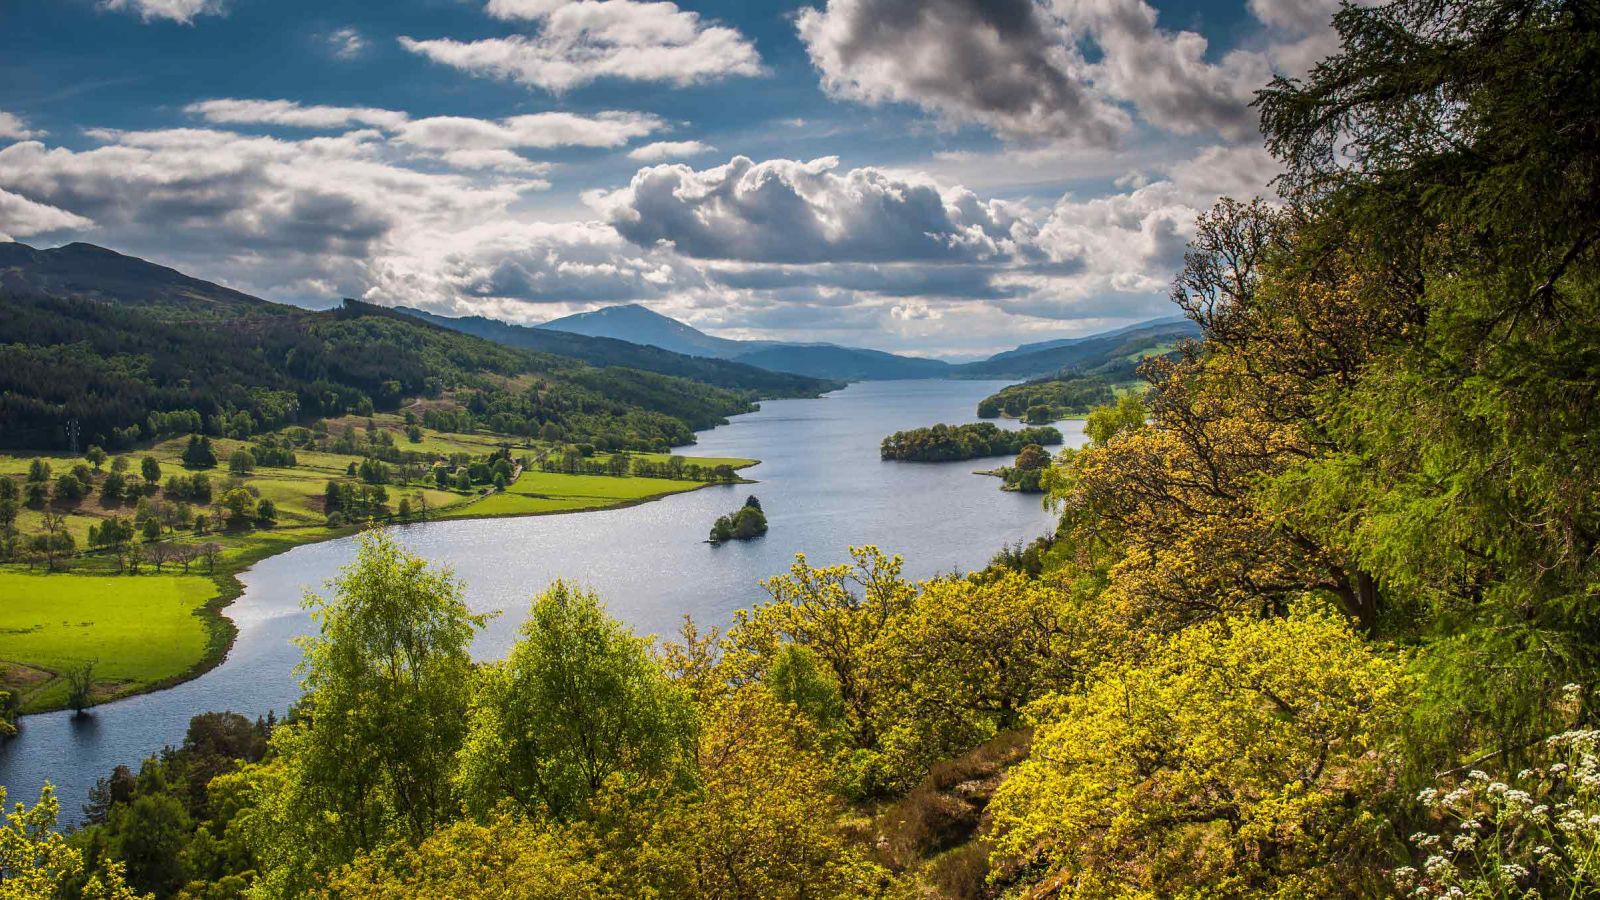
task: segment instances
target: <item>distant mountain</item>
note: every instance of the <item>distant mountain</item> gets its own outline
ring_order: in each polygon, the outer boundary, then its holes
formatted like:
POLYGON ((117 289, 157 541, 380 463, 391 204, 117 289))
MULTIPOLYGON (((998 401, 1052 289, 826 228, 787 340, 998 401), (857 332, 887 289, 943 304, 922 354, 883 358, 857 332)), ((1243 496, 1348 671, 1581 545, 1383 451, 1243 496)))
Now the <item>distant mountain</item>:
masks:
POLYGON ((613 339, 660 348, 680 354, 732 361, 772 371, 847 381, 940 378, 1028 379, 1053 374, 1065 369, 1083 371, 1169 345, 1181 339, 1198 335, 1197 327, 1180 317, 1157 319, 1093 335, 1024 344, 981 361, 962 364, 832 344, 737 340, 715 337, 637 304, 626 304, 560 318, 525 330, 561 332, 613 339))
POLYGON ((656 347, 682 354, 721 359, 732 359, 751 349, 744 342, 714 337, 676 320, 637 304, 624 304, 567 316, 540 324, 535 328, 618 340, 656 347))
POLYGON ((797 343, 770 341, 742 341, 715 337, 637 304, 611 306, 596 311, 569 316, 541 324, 536 328, 614 339, 653 346, 684 354, 729 360, 777 372, 793 373, 822 379, 863 380, 884 380, 945 377, 955 368, 944 361, 899 355, 877 350, 846 347, 824 343, 797 343))
POLYGON ((1062 372, 1087 371, 1121 360, 1131 360, 1165 351, 1182 339, 1198 337, 1200 329, 1187 319, 1163 319, 1136 325, 1110 332, 1056 342, 1043 342, 1043 346, 1028 345, 996 355, 987 361, 960 366, 955 375, 964 378, 1002 378, 1029 379, 1062 372))
MULTIPOLYGON (((842 382, 764 369, 741 362, 677 352, 654 345, 641 344, 618 339, 538 327, 519 326, 480 316, 448 317, 406 307, 398 307, 401 312, 431 323, 510 346, 550 353, 581 360, 597 366, 620 366, 687 378, 715 386, 755 392, 760 398, 789 397, 815 397, 844 386, 842 382)), ((676 321, 644 311, 649 315, 677 325, 676 321)))

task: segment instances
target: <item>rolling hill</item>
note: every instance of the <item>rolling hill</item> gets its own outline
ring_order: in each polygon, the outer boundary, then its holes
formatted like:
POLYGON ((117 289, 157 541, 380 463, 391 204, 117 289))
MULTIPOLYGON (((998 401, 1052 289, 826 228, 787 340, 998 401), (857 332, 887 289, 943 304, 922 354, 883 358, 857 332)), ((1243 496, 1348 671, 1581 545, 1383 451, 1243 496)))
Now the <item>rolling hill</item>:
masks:
POLYGON ((0 447, 64 449, 74 426, 82 443, 122 449, 175 427, 247 434, 319 417, 395 409, 422 398, 431 412, 447 411, 467 427, 479 422, 501 433, 530 435, 549 426, 565 438, 627 449, 658 449, 693 442, 693 432, 751 409, 759 391, 723 387, 633 368, 593 365, 579 359, 507 346, 428 323, 389 309, 348 300, 337 310, 314 311, 267 301, 87 243, 42 250, 8 242, 0 245, 0 432, 0 447))
POLYGON ((956 374, 963 378, 1028 379, 1059 373, 1088 371, 1122 360, 1134 360, 1143 355, 1154 355, 1169 349, 1180 340, 1198 337, 1199 327, 1185 319, 1167 319, 1143 323, 1114 331, 1058 342, 1028 345, 996 355, 987 360, 960 366, 956 374))
POLYGON ((1011 350, 997 353, 990 357, 986 362, 995 362, 1012 359, 1055 349, 1077 345, 1092 340, 1117 337, 1148 329, 1170 326, 1188 326, 1191 333, 1197 333, 1192 325, 1180 315, 1149 320, 1115 329, 1083 336, 1023 344, 1011 350))

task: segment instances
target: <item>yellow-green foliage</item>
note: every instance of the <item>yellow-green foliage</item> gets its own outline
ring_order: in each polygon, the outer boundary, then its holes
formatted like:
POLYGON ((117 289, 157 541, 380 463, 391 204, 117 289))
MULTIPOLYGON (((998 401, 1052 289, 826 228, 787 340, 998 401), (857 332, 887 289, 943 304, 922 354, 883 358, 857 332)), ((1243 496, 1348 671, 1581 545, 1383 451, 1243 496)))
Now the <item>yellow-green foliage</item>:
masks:
POLYGON ((153 683, 177 677, 201 661, 208 649, 209 629, 200 612, 218 590, 214 581, 198 575, 93 576, 70 574, 35 575, 0 570, 0 659, 44 670, 57 676, 23 694, 24 710, 50 708, 64 701, 67 686, 62 673, 90 662, 100 698, 134 691, 153 683))
POLYGON ((67 895, 68 885, 75 887, 70 895, 88 900, 137 900, 142 897, 123 883, 120 864, 114 862, 102 867, 90 867, 80 850, 70 845, 64 835, 55 830, 59 813, 59 802, 48 784, 37 803, 30 808, 19 802, 10 810, 5 810, 7 795, 5 788, 0 786, 0 854, 0 900, 54 900, 67 895))
POLYGON ((1333 895, 1368 880, 1382 854, 1383 819, 1350 797, 1381 791, 1393 762, 1386 756, 1410 689, 1399 662, 1384 657, 1334 615, 1301 611, 1285 619, 1231 619, 1192 627, 1160 645, 1146 663, 1106 667, 1083 694, 1048 697, 1030 711, 1037 727, 1031 754, 1002 786, 993 804, 1000 860, 1011 869, 1043 863, 1083 896, 1116 896, 1131 888, 1159 896, 1333 895))
POLYGON ((415 898, 419 900, 447 897, 463 900, 557 900, 596 900, 623 895, 608 884, 613 879, 628 881, 623 874, 609 869, 598 842, 585 829, 532 821, 505 811, 483 823, 465 819, 439 831, 415 848, 399 845, 391 854, 369 854, 333 874, 319 894, 335 898, 415 898))
POLYGON ((326 896, 357 898, 613 898, 662 897, 707 900, 735 897, 842 899, 874 896, 882 890, 887 875, 844 836, 837 825, 844 806, 828 791, 826 767, 809 747, 809 736, 790 711, 756 686, 730 694, 708 711, 698 756, 696 791, 662 794, 647 788, 628 791, 614 778, 600 784, 593 818, 565 824, 520 816, 505 808, 480 821, 464 820, 441 830, 418 846, 366 854, 327 879, 326 896))
MULTIPOLYGON (((815 568, 801 556, 788 573, 765 582, 774 601, 738 613, 722 644, 723 654, 712 683, 738 684, 753 679, 771 679, 791 646, 803 648, 824 670, 840 701, 843 743, 836 748, 839 786, 855 797, 904 790, 921 778, 934 761, 961 753, 1000 732, 1020 725, 1022 707, 1050 691, 1068 688, 1080 678, 1093 654, 1107 645, 1106 626, 1071 586, 1057 580, 1042 582, 1014 573, 913 583, 901 578, 902 560, 868 547, 850 549, 855 563, 815 568)), ((689 648, 676 648, 680 660, 689 648)))

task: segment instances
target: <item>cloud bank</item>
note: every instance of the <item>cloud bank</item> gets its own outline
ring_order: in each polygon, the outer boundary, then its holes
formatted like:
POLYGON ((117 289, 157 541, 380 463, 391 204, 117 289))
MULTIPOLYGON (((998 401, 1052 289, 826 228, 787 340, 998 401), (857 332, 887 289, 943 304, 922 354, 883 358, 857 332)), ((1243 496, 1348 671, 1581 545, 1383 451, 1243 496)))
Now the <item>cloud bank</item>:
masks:
POLYGON ((1275 70, 1302 68, 1329 43, 1332 0, 1251 0, 1250 8, 1272 37, 1258 49, 1237 49, 1213 60, 1208 40, 1198 32, 1160 28, 1155 9, 1141 0, 830 0, 825 7, 804 9, 796 20, 798 33, 829 94, 864 104, 895 102, 917 105, 949 125, 978 125, 1011 142, 1059 142, 1094 147, 1113 147, 1134 129, 1135 119, 1171 133, 1243 140, 1253 137, 1256 122, 1248 102, 1275 70))

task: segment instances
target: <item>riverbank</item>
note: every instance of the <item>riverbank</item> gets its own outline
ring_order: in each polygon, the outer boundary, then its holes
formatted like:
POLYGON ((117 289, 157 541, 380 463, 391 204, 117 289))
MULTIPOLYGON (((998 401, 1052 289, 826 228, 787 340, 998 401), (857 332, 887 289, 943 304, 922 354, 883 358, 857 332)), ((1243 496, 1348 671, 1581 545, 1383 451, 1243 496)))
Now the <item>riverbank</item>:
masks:
MULTIPOLYGON (((503 489, 446 490, 420 480, 386 485, 406 504, 364 521, 333 525, 321 505, 325 483, 343 477, 358 455, 303 452, 295 467, 264 467, 236 477, 239 486, 275 503, 281 523, 271 527, 192 534, 172 528, 157 543, 198 547, 202 541, 216 546, 209 557, 196 554, 183 561, 143 562, 137 575, 123 570, 125 563, 112 549, 89 550, 56 563, 68 570, 46 573, 50 562, 0 564, 0 592, 19 599, 0 610, 0 688, 19 696, 22 716, 59 710, 69 706, 68 674, 92 664, 89 701, 97 705, 175 686, 211 671, 227 658, 239 630, 225 611, 245 590, 239 575, 261 561, 297 547, 348 536, 372 524, 404 524, 447 519, 483 519, 554 515, 631 506, 720 483, 640 476, 551 473, 524 466, 503 489)), ((86 501, 58 511, 79 546, 87 545, 89 530, 116 516, 133 516, 134 508, 86 501)), ((430 450, 477 455, 517 440, 503 435, 448 435, 430 432, 423 438, 430 450)), ((129 456, 152 456, 167 472, 189 474, 181 468, 181 443, 172 440, 129 456)), ((748 468, 758 462, 750 459, 684 457, 686 466, 748 468)), ((0 456, 0 475, 25 471, 30 456, 0 456)), ((220 459, 245 443, 220 439, 214 442, 220 459)), ((23 510, 19 530, 26 534, 30 519, 42 519, 43 510, 23 510)), ((48 460, 59 473, 82 460, 58 456, 48 460)), ((667 454, 635 454, 635 459, 665 463, 667 454)), ((538 453, 544 448, 524 444, 521 452, 538 453)))

